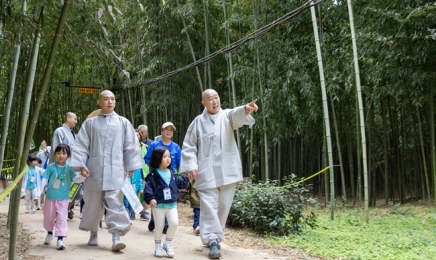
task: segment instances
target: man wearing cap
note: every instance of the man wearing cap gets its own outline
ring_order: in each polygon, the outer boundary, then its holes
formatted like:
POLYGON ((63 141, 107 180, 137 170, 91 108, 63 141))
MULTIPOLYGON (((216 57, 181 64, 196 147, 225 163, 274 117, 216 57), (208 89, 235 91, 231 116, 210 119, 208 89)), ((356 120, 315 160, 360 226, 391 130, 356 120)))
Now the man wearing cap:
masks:
MULTIPOLYGON (((177 174, 180 165, 181 157, 181 151, 180 146, 176 143, 172 141, 173 134, 176 129, 173 123, 169 122, 165 122, 161 128, 161 132, 162 138, 151 143, 148 149, 147 153, 144 158, 145 161, 148 165, 150 160, 152 152, 155 148, 160 146, 164 146, 170 151, 171 159, 171 166, 177 174)), ((154 222, 152 217, 148 226, 149 231, 154 231, 154 222)), ((163 231, 164 234, 166 234, 166 229, 167 231, 168 225, 166 218, 165 221, 165 225, 163 231)))
POLYGON ((242 167, 234 134, 235 130, 245 125, 251 126, 256 122, 251 113, 257 111, 256 99, 247 104, 230 109, 221 109, 220 97, 214 89, 207 89, 202 94, 203 113, 197 116, 188 127, 183 144, 182 158, 179 172, 183 175, 188 175, 190 179, 195 179, 195 186, 199 194, 200 202, 200 235, 202 243, 210 247, 209 258, 218 260, 221 256, 219 243, 224 239, 224 231, 226 222, 232 203, 237 183, 242 181, 242 167))
POLYGON ((180 146, 176 143, 172 141, 172 139, 173 135, 175 130, 176 132, 176 128, 173 123, 169 122, 165 122, 162 126, 161 131, 162 138, 151 143, 148 149, 147 153, 144 158, 145 161, 148 165, 152 153, 155 147, 164 146, 170 151, 171 157, 171 167, 177 172, 178 172, 178 168, 180 165, 181 155, 181 151, 180 146))

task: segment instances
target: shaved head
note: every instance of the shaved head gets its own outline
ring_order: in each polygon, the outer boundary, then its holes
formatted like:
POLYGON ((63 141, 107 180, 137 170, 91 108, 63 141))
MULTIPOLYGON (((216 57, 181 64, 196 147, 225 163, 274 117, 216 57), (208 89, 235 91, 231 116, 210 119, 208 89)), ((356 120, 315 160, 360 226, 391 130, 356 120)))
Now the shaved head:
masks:
POLYGON ((205 89, 207 90, 203 91, 202 96, 202 100, 204 100, 208 97, 215 94, 218 95, 216 91, 213 89, 205 89))
POLYGON ((110 95, 114 95, 113 92, 112 92, 109 90, 106 90, 102 91, 99 95, 99 100, 100 100, 104 97, 109 94, 110 95))
POLYGON ((102 113, 106 115, 111 113, 115 111, 114 110, 116 102, 115 96, 112 91, 107 90, 105 90, 101 92, 99 96, 99 101, 98 99, 97 103, 101 108, 102 113))
POLYGON ((220 97, 216 91, 212 89, 206 89, 202 94, 202 100, 201 102, 202 104, 206 109, 209 114, 214 114, 218 113, 221 109, 220 97))

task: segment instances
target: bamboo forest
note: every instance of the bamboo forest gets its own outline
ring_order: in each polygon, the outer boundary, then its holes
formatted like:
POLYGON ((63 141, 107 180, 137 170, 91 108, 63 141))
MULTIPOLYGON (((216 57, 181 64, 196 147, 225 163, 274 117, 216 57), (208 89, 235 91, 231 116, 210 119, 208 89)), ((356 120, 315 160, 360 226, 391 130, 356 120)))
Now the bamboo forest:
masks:
POLYGON ((72 110, 78 117, 76 133, 89 113, 98 108, 98 92, 108 89, 114 93, 117 101, 116 112, 125 117, 136 127, 142 124, 148 125, 150 138, 160 135, 162 123, 170 121, 177 127, 172 140, 181 146, 188 126, 196 116, 202 113, 201 94, 205 89, 215 89, 220 95, 222 108, 233 108, 257 99, 259 111, 253 115, 257 121, 252 128, 244 127, 235 132, 243 168, 243 175, 255 182, 274 180, 280 181, 294 174, 298 179, 312 177, 305 182, 311 185, 311 193, 326 206, 342 203, 347 205, 372 207, 416 200, 434 200, 436 196, 435 100, 436 88, 436 2, 431 0, 380 1, 376 0, 58 0, 0 0, 0 98, 1 140, 0 167, 16 167, 11 179, 17 177, 25 162, 31 142, 37 148, 43 139, 50 143, 53 131, 62 124, 65 113, 72 110), (326 167, 330 167, 320 174, 310 177, 326 167), (7 160, 18 159, 14 164, 7 160))
MULTIPOLYGON (((436 195, 436 158, 434 128, 434 91, 436 80, 436 6, 434 1, 354 1, 354 28, 360 74, 355 71, 348 1, 313 1, 322 57, 326 96, 323 101, 316 47, 309 2, 291 0, 273 1, 211 1, 109 0, 99 1, 85 0, 69 1, 56 51, 52 53, 53 39, 65 1, 25 1, 2 0, 0 8, 0 57, 1 106, 2 138, 2 158, 14 158, 25 114, 34 119, 35 107, 41 102, 33 137, 36 144, 43 140, 50 140, 53 130, 61 124, 66 111, 74 111, 78 116, 77 132, 87 114, 97 108, 97 95, 81 94, 74 86, 93 87, 112 90, 117 96, 117 112, 130 120, 134 126, 145 123, 150 127, 150 136, 160 135, 160 125, 167 120, 177 125, 174 141, 181 144, 188 125, 203 109, 200 102, 202 90, 213 88, 220 94, 223 109, 238 106, 257 98, 259 107, 253 130, 243 128, 236 134, 243 162, 244 174, 258 180, 274 179, 279 180, 292 173, 300 177, 306 177, 329 165, 328 153, 332 154, 335 195, 349 201, 362 199, 364 173, 367 177, 370 205, 374 205, 379 197, 385 201, 427 198, 436 195), (364 128, 360 121, 356 76, 360 78, 364 128), (327 147, 324 108, 328 112, 331 147, 327 147), (51 76, 47 79, 47 61, 52 61, 51 76), (363 156, 361 131, 364 131, 366 150, 363 156), (5 119, 9 108, 11 118, 5 119)), ((324 174, 312 179, 314 193, 320 196, 329 195, 331 174, 324 174)))

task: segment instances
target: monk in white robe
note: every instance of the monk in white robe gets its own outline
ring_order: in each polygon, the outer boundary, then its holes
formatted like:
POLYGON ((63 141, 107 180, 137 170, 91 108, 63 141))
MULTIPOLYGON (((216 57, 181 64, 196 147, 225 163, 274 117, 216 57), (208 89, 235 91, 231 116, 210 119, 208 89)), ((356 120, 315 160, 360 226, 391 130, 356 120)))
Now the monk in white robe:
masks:
POLYGON ((255 120, 251 115, 251 111, 257 111, 256 99, 246 105, 230 109, 222 110, 218 93, 212 89, 203 91, 201 103, 205 108, 202 114, 196 117, 188 128, 182 147, 182 156, 180 168, 180 173, 192 179, 196 178, 195 183, 200 199, 200 234, 202 243, 210 246, 209 259, 217 259, 221 257, 219 242, 223 241, 225 225, 238 182, 242 181, 242 167, 233 131, 245 125, 253 126, 255 120))
POLYGON ((97 116, 87 119, 82 125, 75 141, 70 167, 86 178, 84 185, 84 199, 85 203, 79 229, 91 232, 88 245, 97 246, 98 242, 97 232, 105 209, 106 211, 105 220, 109 231, 112 235, 113 244, 112 251, 118 251, 123 249, 127 246, 120 242, 120 237, 126 234, 131 229, 130 220, 123 204, 123 195, 120 189, 125 178, 131 175, 132 171, 143 168, 144 163, 133 126, 126 118, 120 116, 114 112, 115 104, 115 95, 110 91, 106 90, 100 93, 98 103, 102 110, 97 116))

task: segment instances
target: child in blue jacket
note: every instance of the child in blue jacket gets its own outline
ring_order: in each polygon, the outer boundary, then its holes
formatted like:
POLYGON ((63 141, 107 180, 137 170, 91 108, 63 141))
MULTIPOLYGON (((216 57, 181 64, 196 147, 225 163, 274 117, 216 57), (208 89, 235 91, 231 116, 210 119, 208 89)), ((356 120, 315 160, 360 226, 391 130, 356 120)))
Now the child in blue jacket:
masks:
POLYGON ((178 224, 178 219, 177 202, 179 198, 179 189, 184 189, 190 180, 186 177, 177 176, 171 166, 171 156, 169 151, 165 146, 155 147, 152 153, 149 164, 150 168, 150 172, 147 176, 146 181, 146 186, 144 192, 144 198, 147 204, 149 204, 152 210, 154 216, 155 226, 154 234, 155 244, 154 256, 159 257, 163 257, 163 250, 165 251, 168 257, 174 257, 174 251, 172 245, 172 240, 174 237, 178 224), (166 239, 163 247, 161 243, 165 218, 166 216, 169 226, 166 235, 166 239))

